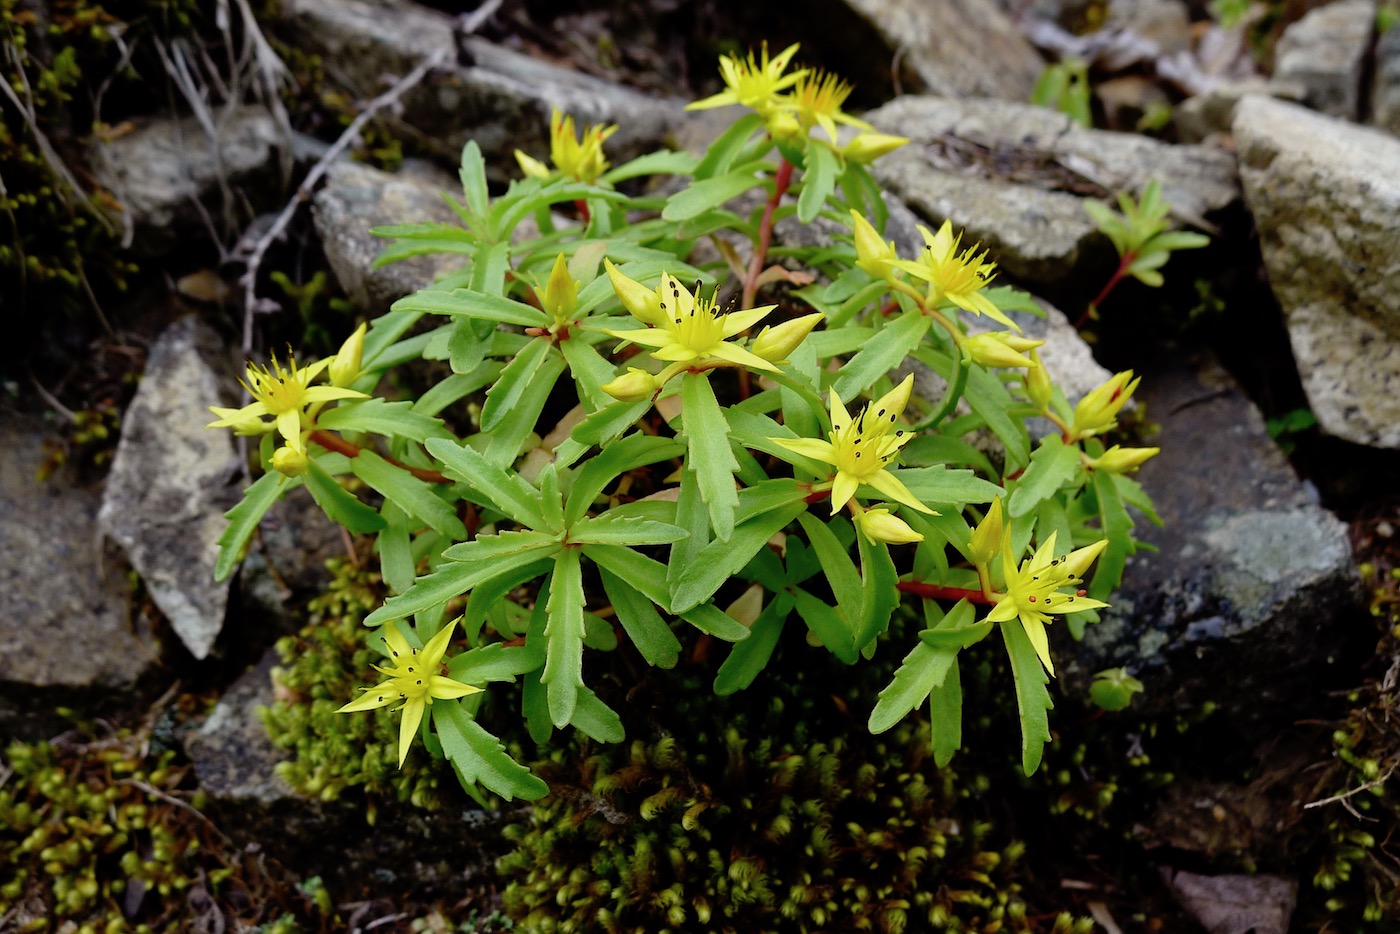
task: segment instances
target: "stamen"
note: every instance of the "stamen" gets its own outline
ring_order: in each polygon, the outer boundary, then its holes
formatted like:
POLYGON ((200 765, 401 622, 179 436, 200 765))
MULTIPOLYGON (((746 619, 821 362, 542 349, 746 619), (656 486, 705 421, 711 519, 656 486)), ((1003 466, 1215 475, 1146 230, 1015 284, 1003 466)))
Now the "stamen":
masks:
POLYGON ((1076 595, 1082 597, 1087 595, 1087 590, 1081 589, 1076 591, 1076 595))
POLYGON ((1027 599, 1028 599, 1028 602, 1034 603, 1038 599, 1033 595, 1029 595, 1027 599))

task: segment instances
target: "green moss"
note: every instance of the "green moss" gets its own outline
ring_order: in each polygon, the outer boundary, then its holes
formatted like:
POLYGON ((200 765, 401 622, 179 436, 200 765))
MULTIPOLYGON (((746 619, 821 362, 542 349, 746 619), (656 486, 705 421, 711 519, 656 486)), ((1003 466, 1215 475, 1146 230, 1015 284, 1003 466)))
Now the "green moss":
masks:
POLYGON ((372 666, 380 657, 366 646, 367 631, 360 621, 383 601, 385 595, 377 571, 356 567, 344 558, 329 562, 335 577, 324 594, 310 601, 308 624, 298 633, 276 643, 282 664, 273 670, 275 703, 259 711, 266 730, 277 746, 293 751, 295 757, 276 766, 280 777, 301 793, 333 801, 352 788, 370 797, 372 816, 374 799, 391 799, 435 810, 445 801, 439 778, 454 784, 452 777, 429 765, 421 749, 411 752, 402 770, 397 762, 398 715, 388 708, 350 716, 336 711, 356 696, 358 688, 382 679, 372 666))
POLYGON ((324 923, 335 915, 272 876, 260 861, 249 861, 198 813, 199 794, 187 791, 186 768, 177 764, 174 753, 144 754, 149 741, 141 734, 124 731, 88 743, 13 744, 5 750, 5 780, 0 790, 0 914, 9 932, 52 931, 61 922, 76 934, 192 930, 200 919, 216 914, 242 927, 281 916, 294 925, 302 921, 324 923))

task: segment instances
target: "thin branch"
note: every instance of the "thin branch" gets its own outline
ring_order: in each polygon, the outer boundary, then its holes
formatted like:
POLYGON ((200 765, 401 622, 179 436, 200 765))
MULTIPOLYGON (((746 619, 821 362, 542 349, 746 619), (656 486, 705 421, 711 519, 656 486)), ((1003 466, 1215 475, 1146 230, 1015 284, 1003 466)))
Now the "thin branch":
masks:
POLYGON ((331 165, 358 135, 365 125, 381 110, 393 104, 425 78, 429 72, 447 60, 450 49, 444 48, 423 61, 388 90, 371 101, 313 166, 274 222, 252 247, 243 277, 244 293, 244 322, 241 351, 247 356, 252 351, 252 328, 258 302, 256 291, 258 273, 266 252, 284 233, 299 207, 311 197, 312 192, 331 165))
POLYGON ((1327 804, 1341 802, 1346 804, 1348 799, 1362 792, 1385 784, 1400 765, 1399 759, 1385 773, 1376 779, 1337 795, 1304 804, 1304 809, 1316 808, 1327 804))

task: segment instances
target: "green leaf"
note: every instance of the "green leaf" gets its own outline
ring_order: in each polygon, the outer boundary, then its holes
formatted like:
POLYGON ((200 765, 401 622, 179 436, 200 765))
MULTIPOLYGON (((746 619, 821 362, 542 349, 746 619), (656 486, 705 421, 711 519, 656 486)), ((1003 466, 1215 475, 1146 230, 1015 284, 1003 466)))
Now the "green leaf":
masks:
POLYGON ((687 537, 689 533, 683 528, 673 524, 647 519, 613 515, 609 513, 604 513, 596 517, 582 520, 574 525, 569 534, 569 542, 584 544, 610 544, 634 546, 670 544, 687 537))
POLYGON ((726 696, 747 688, 766 666, 779 639, 786 620, 792 610, 792 597, 784 592, 775 595, 749 629, 749 637, 735 644, 717 673, 714 683, 714 694, 726 696))
POLYGON ((519 567, 536 562, 560 547, 554 540, 539 541, 542 533, 503 533, 497 536, 489 536, 453 547, 463 549, 473 546, 481 546, 472 552, 457 552, 463 557, 444 564, 433 573, 420 578, 402 594, 392 597, 365 619, 365 626, 376 626, 386 621, 404 618, 457 597, 481 583, 519 567), (520 543, 519 539, 506 542, 499 542, 509 536, 532 536, 533 545, 512 550, 511 545, 520 543))
POLYGON ((919 635, 921 642, 934 649, 960 650, 980 641, 990 634, 995 623, 985 621, 958 628, 939 627, 922 631, 919 635))
MULTIPOLYGON (((472 590, 463 614, 462 627, 470 643, 475 644, 482 626, 491 610, 516 588, 527 582, 546 575, 553 566, 552 554, 532 563, 513 567, 475 586, 472 590)), ((542 653, 538 663, 543 664, 542 653)))
POLYGON ((862 599, 862 583, 860 574, 849 555, 848 547, 839 540, 827 521, 818 518, 809 512, 803 512, 797 518, 818 558, 838 605, 851 623, 856 621, 862 599))
POLYGON ((548 338, 540 337, 535 339, 505 367, 494 386, 488 391, 481 415, 481 426, 484 431, 491 431, 509 417, 519 418, 523 414, 515 411, 515 407, 532 383, 538 381, 542 364, 552 356, 553 346, 548 338))
POLYGON ((545 524, 539 503, 540 493, 516 472, 507 470, 490 462, 470 445, 443 439, 430 439, 424 446, 442 465, 444 473, 467 484, 479 495, 482 505, 497 509, 519 524, 530 527, 541 527, 545 524))
POLYGON ((549 714, 547 690, 540 680, 541 670, 537 669, 526 674, 522 679, 522 710, 531 739, 538 744, 545 744, 550 740, 554 728, 549 714))
POLYGON ((538 425, 541 414, 554 390, 558 377, 568 368, 561 355, 552 354, 547 357, 513 409, 512 416, 490 433, 491 439, 485 452, 486 460, 503 467, 511 463, 520 455, 526 440, 538 425))
POLYGON ((964 505, 968 503, 988 503, 1004 492, 1000 486, 977 477, 972 470, 946 468, 940 465, 930 467, 896 469, 889 472, 905 484, 921 503, 964 505))
POLYGON ((544 653, 535 647, 523 645, 509 645, 497 642, 470 649, 453 657, 447 664, 449 677, 460 682, 476 685, 488 682, 512 682, 517 677, 540 667, 544 660, 544 653))
POLYGON ((1058 435, 1051 434, 1046 436, 1033 454, 1015 489, 1011 494, 1007 505, 1009 514, 1015 519, 1030 514, 1043 501, 1053 496, 1059 489, 1072 481, 1081 463, 1078 445, 1065 445, 1058 435))
POLYGON ((1023 772, 1028 777, 1036 771, 1043 757, 1044 747, 1051 739, 1047 710, 1053 709, 1053 702, 1046 686, 1049 678, 1019 620, 1012 620, 1000 627, 1004 638, 1015 682, 1022 737, 1023 772))
POLYGON ((850 623, 845 616, 836 609, 801 588, 793 588, 792 593, 798 615, 812 632, 819 638, 823 645, 845 664, 854 664, 858 657, 854 642, 850 623))
MULTIPOLYGON (((471 541, 456 544, 444 550, 443 557, 451 561, 467 563, 495 562, 526 552, 535 552, 562 547, 556 536, 540 531, 505 531, 492 535, 482 535, 471 541)), ((520 563, 512 561, 512 565, 520 563)))
POLYGON ((1130 477, 1120 474, 1114 474, 1113 481, 1124 504, 1140 511, 1150 522, 1159 527, 1163 525, 1163 520, 1157 512, 1153 502, 1140 483, 1130 477))
POLYGON ((863 534, 857 534, 862 576, 862 597, 860 617, 856 632, 855 643, 857 650, 862 650, 887 628, 892 614, 900 602, 900 595, 896 587, 898 576, 887 546, 882 543, 871 543, 863 534))
POLYGON ((1127 558, 1133 551, 1132 531, 1133 523, 1125 508, 1112 475, 1105 471, 1092 471, 1092 485, 1098 500, 1101 533, 1108 541, 1108 545, 1096 561, 1094 574, 1088 588, 1090 597, 1106 602, 1121 581, 1127 558))
POLYGON ((342 487, 314 460, 310 460, 305 478, 305 482, 315 501, 332 521, 355 533, 367 533, 379 531, 386 526, 386 521, 378 512, 365 504, 342 487))
POLYGON ((734 531, 734 514, 739 500, 733 474, 739 467, 730 447, 728 423, 711 388, 707 373, 684 373, 681 386, 683 429, 687 443, 686 469, 694 472, 702 499, 708 507, 711 524, 720 541, 728 541, 734 531))
POLYGON ((294 485, 292 479, 278 472, 271 471, 252 484, 245 492, 242 500, 224 515, 229 523, 217 541, 220 551, 215 570, 215 578, 218 583, 228 579, 243 555, 244 548, 263 517, 277 499, 294 485))
POLYGON ((917 313, 908 313, 888 324, 859 351, 841 367, 833 388, 844 402, 848 402, 866 391, 879 379, 901 364, 921 342, 931 323, 931 319, 917 313))
POLYGON ((484 219, 489 209, 489 191, 485 169, 485 163, 480 148, 474 140, 469 140, 463 148, 460 165, 459 175, 468 209, 477 219, 484 219))
POLYGON ((938 768, 944 768, 961 746, 962 734, 962 696, 959 667, 955 659, 942 683, 932 688, 929 694, 930 712, 930 730, 935 763, 938 768))
POLYGON ((420 442, 432 437, 451 437, 440 420, 414 410, 414 404, 407 401, 390 402, 380 398, 374 398, 351 404, 343 403, 319 415, 316 420, 316 428, 344 432, 363 431, 420 442))
POLYGON ((353 472, 364 482, 400 507, 406 513, 417 518, 449 538, 458 539, 466 537, 466 530, 456 513, 454 508, 436 495, 432 487, 403 468, 390 463, 369 450, 363 450, 350 461, 353 472))
POLYGON ((625 737, 625 731, 619 715, 605 704, 593 691, 581 684, 578 689, 577 702, 569 724, 594 740, 606 743, 620 743, 625 737))
POLYGON ((553 320, 540 310, 497 294, 466 289, 456 289, 451 291, 421 291, 398 300, 390 308, 394 311, 412 311, 517 325, 523 327, 545 327, 553 320))
MULTIPOLYGON (((454 374, 460 374, 477 371, 483 363, 490 348, 489 335, 482 335, 483 323, 464 318, 451 322, 446 345, 446 357, 454 374)), ((440 356, 432 356, 425 350, 424 357, 428 359, 436 359, 440 356)), ((488 329, 494 327, 488 322, 483 325, 488 329)))
MULTIPOLYGON (((927 698, 932 690, 943 683, 956 659, 956 651, 936 649, 920 641, 906 656, 891 682, 880 694, 868 722, 869 731, 874 734, 887 731, 927 698)), ((973 620, 974 612, 971 603, 961 599, 943 618, 935 629, 963 629, 973 620)))
MULTIPOLYGON (((576 335, 567 340, 560 342, 559 346, 581 395, 581 399, 590 410, 599 411, 611 405, 615 400, 600 388, 614 377, 616 368, 593 347, 576 335)), ((574 335, 581 333, 574 330, 574 335)))
POLYGON ((509 756, 501 742, 478 724, 464 709, 460 702, 440 700, 432 705, 433 725, 442 744, 444 753, 451 762, 464 788, 470 792, 478 783, 508 800, 518 797, 528 800, 536 800, 548 794, 548 786, 509 756))
POLYGON ((965 464, 987 475, 996 475, 996 471, 985 455, 973 445, 961 439, 939 434, 921 434, 913 439, 900 450, 900 462, 909 467, 935 466, 941 464, 965 464))
POLYGON ((1027 463, 1030 455, 1030 444, 1028 435, 1023 421, 1011 417, 1009 413, 1016 404, 997 376, 979 367, 971 367, 968 371, 964 397, 972 411, 983 420, 1006 448, 1005 473, 1009 474, 1027 463))
POLYGON ((381 573, 384 581, 393 594, 402 593, 413 585, 415 576, 415 560, 413 556, 408 516, 391 501, 385 501, 381 511, 388 525, 376 538, 375 544, 380 556, 381 573))
POLYGON ((585 516, 594 501, 611 482, 626 472, 661 461, 681 456, 685 450, 684 444, 676 440, 641 434, 634 434, 609 445, 587 461, 577 474, 566 504, 565 524, 571 526, 585 516))
POLYGON ((648 398, 634 402, 617 401, 583 419, 572 431, 571 438, 583 445, 596 445, 605 447, 637 422, 652 407, 652 400, 648 398))
POLYGON ((509 260, 511 246, 508 239, 502 238, 497 242, 485 245, 477 252, 471 272, 470 289, 480 293, 499 295, 505 292, 505 276, 510 267, 509 260))
POLYGON ((749 635, 749 629, 722 611, 711 603, 706 603, 678 614, 684 620, 704 633, 729 642, 737 642, 747 639, 749 635))
POLYGON ((635 647, 647 662, 656 667, 667 669, 674 667, 679 657, 680 642, 656 610, 652 602, 629 583, 601 566, 599 571, 605 594, 615 610, 620 623, 635 647))
MULTIPOLYGON (((762 514, 736 526, 729 542, 715 541, 702 550, 693 564, 685 569, 675 582, 670 597, 671 610, 679 614, 709 599, 730 578, 736 575, 773 536, 806 509, 806 504, 799 502, 762 514)), ((636 585, 636 580, 610 567, 636 585)), ((666 606, 666 601, 653 598, 654 602, 666 606)))
POLYGON ((694 170, 694 177, 701 180, 708 179, 729 169, 737 155, 742 152, 751 137, 763 124, 763 120, 757 113, 748 113, 738 119, 722 134, 709 145, 703 158, 694 170))
POLYGON ((813 137, 808 137, 805 150, 805 168, 802 178, 802 188, 798 198, 797 217, 804 224, 811 223, 818 215, 835 188, 836 180, 841 171, 841 161, 831 148, 813 137))
POLYGON ((557 554, 547 609, 548 622, 545 631, 547 657, 541 680, 547 687, 550 713, 554 725, 561 728, 569 724, 573 716, 582 684, 582 657, 584 634, 584 595, 579 548, 565 548, 557 554))
POLYGON ((697 561, 700 553, 712 540, 708 512, 702 500, 694 472, 689 470, 683 470, 676 501, 675 522, 689 533, 687 537, 676 542, 670 550, 667 565, 667 577, 668 587, 674 587, 684 571, 697 561))
POLYGON ((706 211, 719 206, 743 193, 764 183, 755 173, 757 167, 749 164, 732 173, 698 181, 669 198, 661 217, 668 221, 681 221, 698 216, 706 211))
POLYGON ((610 184, 633 178, 654 175, 692 175, 698 166, 698 159, 690 153, 672 150, 661 150, 640 156, 614 168, 604 174, 601 178, 610 184))
POLYGON ((611 545, 585 545, 582 552, 601 568, 606 569, 626 582, 654 603, 669 612, 670 599, 667 587, 665 566, 629 548, 611 545))

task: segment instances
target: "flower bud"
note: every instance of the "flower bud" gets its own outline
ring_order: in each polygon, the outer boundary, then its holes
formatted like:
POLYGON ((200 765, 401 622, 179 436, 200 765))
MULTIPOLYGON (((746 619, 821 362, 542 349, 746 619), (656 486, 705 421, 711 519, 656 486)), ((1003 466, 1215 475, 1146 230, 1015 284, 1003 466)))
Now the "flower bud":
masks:
POLYGON ((328 369, 331 385, 340 388, 347 388, 360 376, 363 350, 367 327, 363 322, 343 344, 331 362, 328 369))
POLYGON ((909 138, 874 132, 861 132, 856 136, 842 149, 841 154, 848 160, 864 164, 869 163, 908 143, 909 138))
POLYGON ((854 223, 854 242, 857 254, 857 266, 876 279, 887 279, 893 275, 893 264, 898 258, 893 241, 885 241, 874 227, 857 211, 853 209, 851 213, 854 223))
POLYGON ((551 177, 552 173, 548 166, 517 148, 513 153, 525 176, 530 178, 547 179, 551 177))
POLYGON ((1075 438, 1085 438, 1111 429, 1117 425, 1117 415, 1126 404, 1140 381, 1140 377, 1134 378, 1133 371, 1129 370, 1116 374, 1103 384, 1088 393, 1080 400, 1075 409, 1073 430, 1075 438))
POLYGON ((629 366, 628 372, 601 386, 602 391, 621 401, 633 402, 652 397, 658 388, 657 380, 650 372, 629 366))
POLYGON ((764 327, 752 344, 751 351, 758 356, 773 363, 784 363, 824 316, 822 313, 814 313, 793 319, 773 327, 764 327))
POLYGON ((962 349, 972 361, 984 367, 999 368, 1011 368, 1016 367, 1035 368, 1035 361, 1023 355, 1022 351, 1031 350, 1040 346, 1045 342, 1021 337, 1009 332, 985 332, 972 335, 963 340, 962 349))
POLYGON ((779 110, 773 112, 766 117, 765 124, 769 134, 775 141, 787 141, 795 139, 803 134, 802 126, 792 114, 784 110, 779 110))
MULTIPOLYGON (((650 289, 622 273, 610 260, 605 259, 604 264, 614 291, 627 311, 640 321, 651 326, 659 325, 663 319, 658 291, 650 289)), ((669 277, 663 275, 662 282, 663 287, 669 277)))
POLYGON ((1115 474, 1134 472, 1145 462, 1160 452, 1160 448, 1125 448, 1115 445, 1091 463, 1094 468, 1115 474))
POLYGON ((903 520, 891 514, 887 508, 876 507, 857 512, 854 517, 855 524, 868 539, 874 542, 882 542, 896 544, 923 542, 924 536, 914 530, 903 520))
POLYGON ((276 449, 271 459, 271 466, 277 471, 289 477, 299 476, 307 471, 308 465, 308 456, 305 450, 294 447, 289 444, 276 449))
POLYGON ((266 433, 275 427, 274 423, 263 421, 259 416, 246 414, 244 409, 238 409, 213 406, 208 409, 219 418, 215 421, 210 423, 205 428, 230 428, 238 435, 248 436, 266 433))
POLYGON ((1040 412, 1049 412, 1054 388, 1048 372, 1041 361, 1037 350, 1031 349, 1029 356, 1034 365, 1027 370, 1023 386, 1030 400, 1040 412))
POLYGON ((982 520, 972 532, 968 556, 974 564, 984 566, 990 563, 998 552, 1003 534, 1004 523, 1001 499, 998 495, 982 520))
POLYGON ((559 325, 569 322, 577 303, 578 284, 570 274, 564 254, 560 253, 556 257, 550 276, 540 297, 543 310, 552 316, 559 325))

